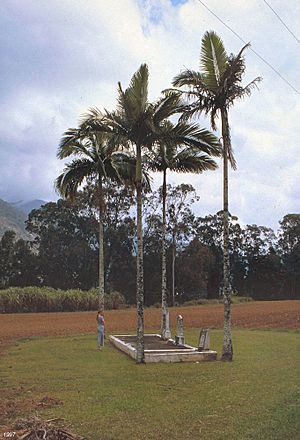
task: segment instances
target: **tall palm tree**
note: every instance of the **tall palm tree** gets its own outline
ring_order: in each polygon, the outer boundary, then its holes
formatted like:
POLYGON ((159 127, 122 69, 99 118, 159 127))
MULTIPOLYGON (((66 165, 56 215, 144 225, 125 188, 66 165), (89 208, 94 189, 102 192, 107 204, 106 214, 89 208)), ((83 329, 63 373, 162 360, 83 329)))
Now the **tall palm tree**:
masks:
POLYGON ((161 335, 163 339, 167 339, 171 337, 169 325, 169 315, 167 301, 166 252, 166 210, 167 188, 167 169, 174 172, 191 173, 200 173, 206 170, 213 170, 218 166, 210 156, 221 156, 221 151, 217 139, 207 130, 201 129, 196 125, 183 122, 179 122, 175 125, 168 121, 163 124, 162 129, 175 133, 169 143, 158 142, 153 149, 149 156, 149 160, 147 165, 150 170, 163 173, 162 198, 162 237, 161 252, 162 256, 161 277, 162 308, 161 329, 161 335))
POLYGON ((109 140, 108 136, 103 133, 95 133, 91 132, 83 134, 80 128, 78 129, 70 129, 64 134, 59 147, 57 155, 59 159, 64 159, 71 156, 74 158, 57 178, 55 182, 56 189, 62 197, 72 199, 74 198, 78 189, 87 178, 96 181, 96 186, 98 190, 99 240, 99 268, 98 272, 99 280, 99 309, 104 311, 104 294, 105 290, 104 275, 104 245, 103 218, 105 210, 105 203, 103 191, 103 182, 107 179, 112 179, 119 182, 123 179, 129 178, 135 167, 135 160, 129 153, 125 152, 115 151, 115 147, 109 140))
POLYGON ((228 55, 221 40, 215 32, 209 31, 203 35, 200 58, 200 72, 186 69, 174 78, 173 85, 177 93, 185 95, 189 101, 183 111, 183 119, 187 120, 201 113, 209 114, 212 128, 216 130, 216 118, 220 115, 223 147, 223 286, 224 308, 224 336, 222 360, 232 360, 233 354, 231 331, 231 296, 230 275, 228 242, 229 238, 228 207, 228 161, 233 169, 237 168, 231 144, 230 129, 228 119, 228 110, 236 101, 250 95, 252 90, 262 78, 258 77, 245 86, 242 85, 242 79, 245 69, 244 51, 250 44, 245 45, 237 55, 228 55))
POLYGON ((178 95, 172 94, 164 97, 153 103, 148 102, 148 82, 149 74, 147 65, 143 63, 133 76, 127 88, 124 92, 119 82, 118 91, 118 106, 116 111, 112 112, 107 111, 102 112, 95 108, 90 110, 83 122, 87 129, 108 133, 116 144, 125 148, 135 147, 136 167, 136 183, 137 225, 137 363, 144 363, 144 293, 143 270, 143 246, 142 223, 142 153, 151 150, 158 142, 167 143, 180 133, 163 125, 164 121, 177 112, 180 99, 178 95))

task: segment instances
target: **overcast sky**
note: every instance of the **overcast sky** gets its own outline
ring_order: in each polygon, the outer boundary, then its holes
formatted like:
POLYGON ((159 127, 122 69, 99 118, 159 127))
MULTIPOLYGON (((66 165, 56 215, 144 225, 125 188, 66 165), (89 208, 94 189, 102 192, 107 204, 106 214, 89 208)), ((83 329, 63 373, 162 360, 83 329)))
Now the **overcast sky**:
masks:
MULTIPOLYGON (((52 200, 57 198, 53 188, 53 181, 62 170, 63 164, 56 159, 57 147, 62 134, 67 128, 77 126, 79 115, 92 106, 110 109, 115 107, 117 82, 121 81, 124 89, 141 63, 146 62, 150 70, 150 100, 157 99, 162 90, 170 86, 172 78, 184 68, 198 69, 201 39, 206 30, 215 30, 222 38, 228 53, 237 53, 244 44, 196 0, 0 0, 0 60, 1 64, 0 101, 0 198, 11 202, 36 198, 52 200)), ((249 49, 246 53, 247 71, 244 80, 245 84, 259 75, 263 77, 258 90, 254 90, 251 97, 236 103, 229 116, 232 133, 232 141, 239 170, 230 172, 230 210, 243 223, 264 225, 277 228, 278 222, 285 214, 299 212, 299 185, 300 165, 299 142, 300 97, 249 49)), ((263 0, 203 0, 207 5, 283 75, 296 89, 300 90, 300 44, 290 35, 263 0)), ((196 214, 201 216, 222 209, 222 169, 196 176, 169 175, 169 183, 189 182, 194 185, 201 199, 195 207, 196 214)), ((300 0, 267 0, 299 39, 300 0)), ((201 126, 209 127, 209 121, 204 118, 198 120, 201 126)), ((157 175, 154 184, 159 184, 161 178, 157 175)))

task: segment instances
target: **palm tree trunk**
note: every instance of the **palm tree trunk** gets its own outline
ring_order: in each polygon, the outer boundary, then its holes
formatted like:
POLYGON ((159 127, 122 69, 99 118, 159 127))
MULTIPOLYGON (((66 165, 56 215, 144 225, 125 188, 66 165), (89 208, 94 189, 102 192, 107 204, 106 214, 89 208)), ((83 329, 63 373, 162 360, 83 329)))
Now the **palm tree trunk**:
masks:
POLYGON ((104 240, 103 221, 104 205, 103 194, 102 183, 102 179, 99 175, 98 185, 99 191, 99 274, 98 272, 99 280, 99 310, 104 310, 104 240))
POLYGON ((171 336, 169 325, 169 314, 167 302, 167 287, 166 264, 166 198, 167 194, 166 187, 166 169, 163 172, 163 181, 162 196, 163 208, 162 231, 162 283, 161 287, 162 291, 162 312, 161 331, 161 335, 162 339, 169 339, 171 336))
POLYGON ((222 360, 231 361, 233 358, 233 353, 231 329, 231 297, 230 274, 229 251, 229 223, 228 200, 228 152, 230 139, 229 136, 229 129, 227 109, 226 108, 221 110, 222 122, 223 152, 223 290, 224 312, 224 330, 223 347, 222 360))
POLYGON ((141 150, 141 146, 137 144, 136 171, 136 192, 137 214, 137 298, 136 296, 137 304, 137 360, 136 358, 137 363, 144 363, 144 294, 143 271, 143 241, 142 218, 142 173, 141 150))
POLYGON ((173 232, 172 245, 172 302, 173 308, 175 305, 175 268, 176 250, 176 246, 175 235, 173 232))

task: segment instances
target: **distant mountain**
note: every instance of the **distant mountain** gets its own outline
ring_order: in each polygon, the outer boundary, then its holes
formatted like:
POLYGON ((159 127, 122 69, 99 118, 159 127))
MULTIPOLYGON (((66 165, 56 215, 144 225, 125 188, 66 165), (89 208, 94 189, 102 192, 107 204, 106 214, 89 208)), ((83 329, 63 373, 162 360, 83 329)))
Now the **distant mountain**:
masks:
POLYGON ((16 208, 10 204, 0 199, 0 238, 4 233, 4 232, 8 230, 12 230, 16 232, 17 237, 20 238, 28 239, 29 235, 25 229, 25 222, 27 219, 27 215, 22 211, 16 208))
POLYGON ((11 203, 11 205, 25 213, 27 215, 34 209, 38 209, 47 202, 39 199, 33 199, 35 200, 27 201, 20 201, 15 203, 11 203))
POLYGON ((13 203, 9 203, 1 199, 0 200, 0 237, 2 237, 5 231, 10 230, 15 231, 18 238, 31 239, 30 235, 25 229, 25 222, 28 218, 28 214, 34 209, 37 209, 47 202, 39 199, 35 199, 30 201, 23 201, 23 200, 13 203))

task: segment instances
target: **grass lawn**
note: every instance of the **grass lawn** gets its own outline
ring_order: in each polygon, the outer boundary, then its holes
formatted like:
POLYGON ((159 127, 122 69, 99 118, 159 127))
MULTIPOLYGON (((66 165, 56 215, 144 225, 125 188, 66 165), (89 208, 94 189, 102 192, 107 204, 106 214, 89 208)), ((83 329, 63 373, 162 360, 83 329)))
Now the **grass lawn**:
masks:
MULTIPOLYGON (((42 418, 63 416, 75 432, 85 436, 90 440, 147 439, 168 439, 293 440, 300 440, 300 331, 272 331, 234 330, 233 337, 235 360, 231 363, 167 364, 136 365, 131 359, 107 345, 101 353, 96 350, 96 337, 91 335, 24 340, 10 350, 0 361, 0 388, 21 387, 31 391, 31 395, 37 399, 46 395, 63 400, 63 406, 41 410, 42 418)), ((211 346, 220 353, 222 345, 222 331, 214 330, 211 334, 211 346)), ((197 344, 198 330, 186 331, 186 343, 197 344)))

